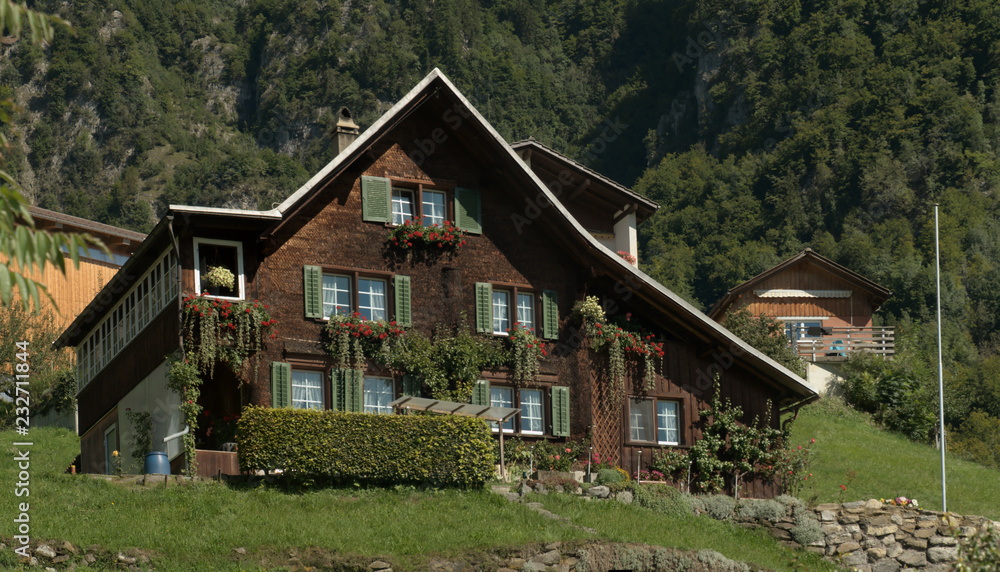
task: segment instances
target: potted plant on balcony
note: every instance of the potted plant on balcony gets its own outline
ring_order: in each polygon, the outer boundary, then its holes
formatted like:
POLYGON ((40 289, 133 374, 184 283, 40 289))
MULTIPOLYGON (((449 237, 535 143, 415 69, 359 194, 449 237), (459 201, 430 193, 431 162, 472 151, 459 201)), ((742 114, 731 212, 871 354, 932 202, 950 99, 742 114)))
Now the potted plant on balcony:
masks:
POLYGON ((204 281, 209 287, 209 293, 213 295, 219 295, 222 288, 233 291, 235 283, 235 275, 227 268, 223 266, 209 266, 208 271, 204 277, 204 281))

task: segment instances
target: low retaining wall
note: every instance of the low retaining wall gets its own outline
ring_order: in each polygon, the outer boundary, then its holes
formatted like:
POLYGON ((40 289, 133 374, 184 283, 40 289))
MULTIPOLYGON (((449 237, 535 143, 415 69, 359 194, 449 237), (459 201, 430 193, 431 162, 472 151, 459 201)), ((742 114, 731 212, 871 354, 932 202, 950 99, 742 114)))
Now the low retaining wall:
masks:
MULTIPOLYGON (((974 535, 979 530, 998 525, 985 517, 960 515, 892 505, 873 500, 842 503, 821 504, 813 509, 823 532, 822 538, 805 546, 808 550, 822 554, 841 565, 866 572, 893 572, 905 568, 944 572, 951 569, 957 555, 959 540, 974 535)), ((793 544, 790 532, 796 521, 790 516, 768 525, 774 537, 793 544)))

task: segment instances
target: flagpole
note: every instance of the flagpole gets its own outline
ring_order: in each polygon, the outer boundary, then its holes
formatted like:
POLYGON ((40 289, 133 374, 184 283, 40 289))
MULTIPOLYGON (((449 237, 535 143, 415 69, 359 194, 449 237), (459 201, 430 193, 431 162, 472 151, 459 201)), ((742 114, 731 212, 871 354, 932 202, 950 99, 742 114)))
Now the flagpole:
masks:
POLYGON ((940 257, 938 211, 938 203, 934 204, 935 232, 936 268, 937 296, 937 319, 938 353, 939 395, 939 440, 941 455, 941 479, 942 511, 947 513, 946 479, 945 468, 945 453, 946 449, 944 425, 943 369, 941 301, 940 268, 940 257))

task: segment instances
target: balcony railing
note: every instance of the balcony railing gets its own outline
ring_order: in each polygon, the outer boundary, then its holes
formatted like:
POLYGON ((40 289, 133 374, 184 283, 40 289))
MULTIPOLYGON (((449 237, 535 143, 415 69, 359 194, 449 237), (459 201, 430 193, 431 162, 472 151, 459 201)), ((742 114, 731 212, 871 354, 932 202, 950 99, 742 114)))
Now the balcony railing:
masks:
POLYGON ((894 331, 892 327, 876 327, 858 328, 854 327, 832 328, 803 327, 794 332, 797 339, 792 342, 792 347, 800 357, 809 361, 819 362, 824 361, 845 361, 850 354, 857 352, 868 352, 890 358, 894 355, 894 331))

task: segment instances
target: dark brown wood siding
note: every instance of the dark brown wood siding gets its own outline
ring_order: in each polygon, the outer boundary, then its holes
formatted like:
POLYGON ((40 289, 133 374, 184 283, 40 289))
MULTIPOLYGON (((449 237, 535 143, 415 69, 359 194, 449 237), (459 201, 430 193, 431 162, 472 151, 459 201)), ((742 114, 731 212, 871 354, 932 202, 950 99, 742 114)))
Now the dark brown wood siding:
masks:
POLYGON ((87 432, 92 425, 118 404, 121 399, 158 366, 163 362, 164 357, 174 352, 178 347, 179 322, 177 308, 172 302, 107 366, 78 394, 79 424, 81 435, 87 432))

